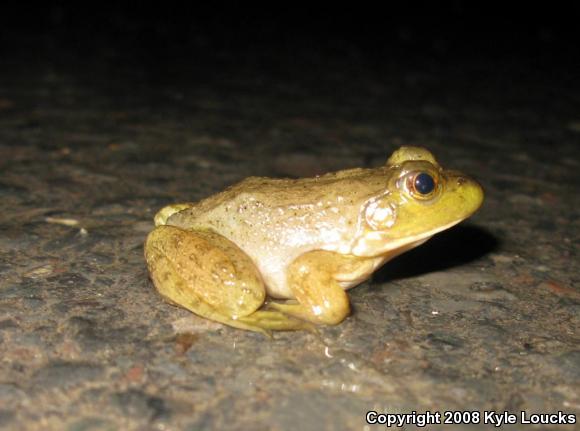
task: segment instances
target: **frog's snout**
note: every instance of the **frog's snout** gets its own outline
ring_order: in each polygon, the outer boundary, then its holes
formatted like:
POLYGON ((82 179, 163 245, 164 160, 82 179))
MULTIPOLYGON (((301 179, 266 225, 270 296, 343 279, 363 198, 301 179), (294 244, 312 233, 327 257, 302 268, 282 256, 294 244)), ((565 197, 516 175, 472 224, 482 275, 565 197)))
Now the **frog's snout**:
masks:
POLYGON ((482 205, 484 198, 484 191, 482 186, 475 180, 464 175, 460 175, 455 178, 455 180, 458 193, 462 196, 467 208, 471 214, 472 213, 476 212, 482 205))

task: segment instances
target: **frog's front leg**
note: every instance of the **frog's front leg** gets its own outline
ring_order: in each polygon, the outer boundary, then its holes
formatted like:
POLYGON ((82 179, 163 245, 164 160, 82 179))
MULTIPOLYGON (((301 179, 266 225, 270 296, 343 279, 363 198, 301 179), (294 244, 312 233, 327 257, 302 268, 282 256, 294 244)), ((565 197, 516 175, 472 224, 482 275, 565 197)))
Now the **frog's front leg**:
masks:
POLYGON ((370 273, 374 265, 371 260, 348 255, 342 255, 332 252, 319 250, 306 253, 295 260, 288 268, 287 281, 299 304, 270 303, 268 307, 302 319, 319 324, 336 325, 347 317, 350 312, 350 306, 348 296, 338 282, 342 280, 353 280, 359 278, 361 274, 370 273))
POLYGON ((201 230, 186 230, 172 226, 162 225, 154 229, 148 236, 145 246, 145 256, 154 285, 162 296, 172 303, 183 307, 200 316, 234 327, 266 333, 270 330, 293 330, 306 328, 306 323, 276 311, 266 311, 258 310, 265 300, 265 290, 261 277, 251 259, 233 243, 224 237, 214 232, 201 230))

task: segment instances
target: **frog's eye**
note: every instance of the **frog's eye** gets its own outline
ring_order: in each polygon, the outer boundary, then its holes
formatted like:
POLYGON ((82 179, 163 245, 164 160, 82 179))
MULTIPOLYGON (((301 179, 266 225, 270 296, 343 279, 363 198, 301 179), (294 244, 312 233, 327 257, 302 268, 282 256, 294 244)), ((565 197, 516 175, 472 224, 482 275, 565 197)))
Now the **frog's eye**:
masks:
POLYGON ((422 172, 415 176, 413 184, 414 186, 414 190, 418 193, 422 195, 427 195, 433 192, 435 188, 435 182, 432 176, 427 173, 422 172))
POLYGON ((422 199, 431 198, 434 193, 436 189, 437 185, 435 178, 430 174, 426 172, 419 172, 409 177, 408 180, 407 187, 413 196, 422 199))

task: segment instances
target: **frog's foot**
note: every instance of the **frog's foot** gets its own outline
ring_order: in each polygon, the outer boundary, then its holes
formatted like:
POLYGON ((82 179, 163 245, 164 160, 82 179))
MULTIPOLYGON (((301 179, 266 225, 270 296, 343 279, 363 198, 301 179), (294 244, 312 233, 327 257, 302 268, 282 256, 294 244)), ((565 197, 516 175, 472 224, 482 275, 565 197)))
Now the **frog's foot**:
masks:
MULTIPOLYGON (((311 307, 300 304, 293 304, 272 302, 267 305, 267 309, 271 310, 275 310, 288 316, 293 316, 304 321, 313 322, 310 324, 325 325, 335 325, 339 323, 348 316, 348 312, 340 312, 333 315, 329 313, 323 314, 315 314, 318 312, 311 307)), ((310 329, 315 328, 312 325, 310 329)))
POLYGON ((179 203, 177 204, 172 204, 164 207, 155 214, 154 220, 155 226, 159 226, 166 225, 167 221, 172 215, 189 208, 195 204, 189 203, 179 203))
POLYGON ((239 318, 235 321, 268 331, 283 331, 306 330, 313 331, 314 327, 312 324, 303 320, 295 318, 279 311, 263 310, 259 310, 247 316, 239 318))
POLYGON ((280 312, 258 311, 265 299, 265 289, 259 273, 250 258, 232 242, 217 233, 206 231, 190 231, 171 226, 159 226, 148 235, 145 247, 145 255, 153 282, 160 294, 171 303, 181 306, 200 316, 234 327, 268 334, 272 330, 292 330, 305 329, 307 324, 280 312))
POLYGON ((334 325, 339 323, 347 317, 350 311, 350 307, 347 294, 335 279, 335 275, 341 271, 347 264, 352 265, 351 258, 342 256, 332 252, 322 251, 312 251, 299 257, 289 266, 287 277, 288 284, 298 302, 292 303, 269 302, 265 308, 277 311, 296 318, 318 324, 334 325))

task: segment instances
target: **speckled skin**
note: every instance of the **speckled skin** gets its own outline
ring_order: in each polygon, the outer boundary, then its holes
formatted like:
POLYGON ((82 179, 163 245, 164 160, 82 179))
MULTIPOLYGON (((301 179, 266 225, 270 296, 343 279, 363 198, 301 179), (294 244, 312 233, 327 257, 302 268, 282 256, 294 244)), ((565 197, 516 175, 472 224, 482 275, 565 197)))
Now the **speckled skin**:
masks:
POLYGON ((205 317, 246 329, 297 329, 302 326, 295 318, 319 324, 337 324, 349 314, 348 298, 343 291, 364 281, 377 268, 393 257, 422 243, 434 234, 463 220, 479 208, 483 199, 482 189, 476 182, 457 172, 443 170, 427 150, 415 147, 403 147, 394 153, 384 166, 374 169, 350 169, 317 177, 294 180, 252 177, 196 204, 178 204, 163 208, 156 217, 157 226, 146 242, 146 258, 156 287, 164 297, 205 317), (427 197, 416 193, 410 181, 420 172, 428 173, 435 181, 435 189, 427 197), (264 302, 265 292, 276 298, 297 299, 299 304, 270 304, 275 311, 256 312, 264 302))

